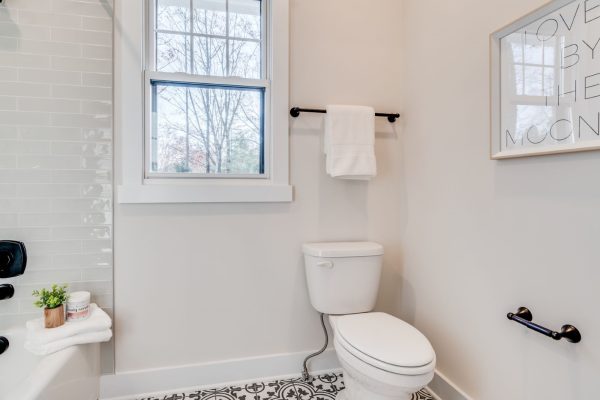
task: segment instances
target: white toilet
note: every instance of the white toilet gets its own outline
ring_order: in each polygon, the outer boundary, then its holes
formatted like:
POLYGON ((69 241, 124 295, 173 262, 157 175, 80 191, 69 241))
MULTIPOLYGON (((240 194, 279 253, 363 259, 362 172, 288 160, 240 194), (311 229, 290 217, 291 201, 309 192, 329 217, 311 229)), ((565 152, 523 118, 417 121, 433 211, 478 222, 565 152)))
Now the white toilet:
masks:
POLYGON ((334 334, 334 346, 343 370, 346 389, 338 393, 337 400, 410 400, 413 394, 427 385, 433 378, 436 359, 435 352, 426 337, 415 328, 400 319, 384 313, 372 312, 377 298, 382 265, 383 247, 377 243, 365 242, 340 242, 336 243, 310 243, 303 246, 308 286, 312 306, 320 312, 328 315, 334 334))

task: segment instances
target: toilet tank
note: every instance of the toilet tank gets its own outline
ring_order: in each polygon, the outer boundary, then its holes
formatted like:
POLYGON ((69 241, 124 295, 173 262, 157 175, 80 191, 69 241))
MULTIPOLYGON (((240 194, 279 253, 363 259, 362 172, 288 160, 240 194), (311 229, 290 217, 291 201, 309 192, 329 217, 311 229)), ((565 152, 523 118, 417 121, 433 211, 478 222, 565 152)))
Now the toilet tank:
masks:
POLYGON ((374 308, 378 292, 382 265, 383 247, 377 243, 369 242, 331 242, 327 243, 308 243, 303 245, 307 281, 310 299, 313 307, 319 312, 327 314, 348 314, 368 312, 374 308))

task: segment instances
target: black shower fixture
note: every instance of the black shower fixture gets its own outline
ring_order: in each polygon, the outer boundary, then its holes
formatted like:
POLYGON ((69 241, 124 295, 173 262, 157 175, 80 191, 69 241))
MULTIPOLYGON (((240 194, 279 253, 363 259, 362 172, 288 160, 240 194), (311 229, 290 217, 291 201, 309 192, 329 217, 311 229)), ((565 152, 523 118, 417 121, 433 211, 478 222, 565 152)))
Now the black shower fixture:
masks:
POLYGON ((27 258, 26 249, 24 243, 16 241, 4 240, 0 240, 0 277, 2 279, 15 277, 24 274, 27 262, 27 258))

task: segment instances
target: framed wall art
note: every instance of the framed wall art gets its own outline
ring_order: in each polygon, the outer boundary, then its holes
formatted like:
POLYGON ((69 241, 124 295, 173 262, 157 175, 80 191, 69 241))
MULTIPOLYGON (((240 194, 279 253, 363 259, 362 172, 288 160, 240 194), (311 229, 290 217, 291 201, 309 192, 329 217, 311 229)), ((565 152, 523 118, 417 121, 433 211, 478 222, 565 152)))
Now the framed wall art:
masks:
POLYGON ((491 159, 498 159, 600 149, 600 0, 555 0, 512 23, 491 35, 491 159))

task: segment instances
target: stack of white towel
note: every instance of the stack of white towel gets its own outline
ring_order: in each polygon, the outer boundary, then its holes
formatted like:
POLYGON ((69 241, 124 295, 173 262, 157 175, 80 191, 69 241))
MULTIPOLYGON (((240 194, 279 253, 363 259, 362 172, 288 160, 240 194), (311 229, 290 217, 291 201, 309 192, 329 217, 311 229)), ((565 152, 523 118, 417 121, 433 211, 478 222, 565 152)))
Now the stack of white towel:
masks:
POLYGON ((36 355, 46 355, 51 354, 71 346, 83 344, 105 342, 109 341, 112 337, 112 332, 111 328, 112 324, 111 318, 100 308, 95 304, 90 304, 90 316, 86 321, 67 322, 62 326, 57 328, 49 329, 44 328, 44 322, 43 318, 26 322, 27 334, 27 339, 25 344, 25 348, 36 355))
POLYGON ((331 177, 343 179, 364 180, 369 180, 376 176, 377 172, 374 142, 375 137, 374 118, 375 111, 372 107, 362 106, 328 105, 326 111, 324 148, 326 156, 326 171, 331 177))

